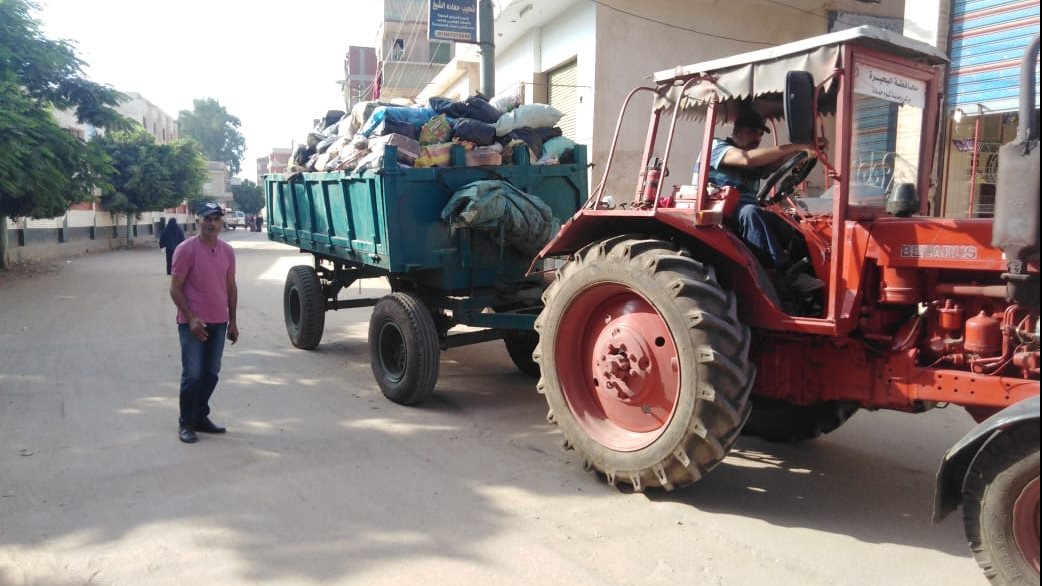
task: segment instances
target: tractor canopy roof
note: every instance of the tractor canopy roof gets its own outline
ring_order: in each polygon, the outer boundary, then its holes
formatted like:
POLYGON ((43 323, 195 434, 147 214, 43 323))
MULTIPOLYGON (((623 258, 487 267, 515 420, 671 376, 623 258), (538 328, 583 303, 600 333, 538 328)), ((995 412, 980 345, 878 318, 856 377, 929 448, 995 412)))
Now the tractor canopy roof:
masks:
MULTIPOLYGON (((896 33, 870 26, 862 26, 756 51, 657 72, 653 78, 660 95, 655 106, 658 110, 671 109, 679 98, 682 114, 699 119, 704 118, 708 103, 714 97, 722 103, 722 121, 733 121, 742 104, 755 101, 757 111, 767 119, 781 118, 786 75, 790 71, 808 71, 819 84, 843 66, 843 45, 853 45, 895 55, 932 66, 948 62, 946 56, 934 47, 896 33), (681 97, 682 86, 693 78, 701 78, 687 88, 681 97)), ((835 111, 835 96, 838 85, 834 79, 823 89, 818 112, 831 113, 835 111)))

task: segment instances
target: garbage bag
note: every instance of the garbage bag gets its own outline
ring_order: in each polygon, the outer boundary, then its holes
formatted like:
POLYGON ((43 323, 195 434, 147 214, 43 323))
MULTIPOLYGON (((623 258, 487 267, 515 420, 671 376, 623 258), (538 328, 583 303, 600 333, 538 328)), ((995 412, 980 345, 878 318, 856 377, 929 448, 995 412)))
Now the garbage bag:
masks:
POLYGON ((495 124, 498 120, 502 113, 488 102, 482 94, 476 94, 466 99, 465 103, 467 110, 466 117, 478 120, 491 124, 495 124))
POLYGON ((448 142, 452 136, 452 124, 444 114, 440 114, 431 118, 421 129, 419 135, 419 143, 423 145, 438 144, 448 142))
POLYGON ((373 131, 385 120, 419 126, 424 124, 435 114, 431 108, 424 106, 405 107, 401 106, 379 106, 374 109, 371 116, 367 119, 360 133, 368 137, 373 135, 373 131))
POLYGON ((527 104, 519 106, 513 110, 500 116, 496 124, 496 132, 498 136, 503 136, 508 134, 516 128, 529 127, 533 128, 552 127, 565 115, 547 104, 527 104))
POLYGON ((523 192, 507 182, 498 180, 482 180, 467 184, 454 193, 441 212, 441 219, 449 224, 454 229, 469 228, 487 231, 500 246, 511 246, 529 256, 533 256, 556 234, 560 226, 549 205, 536 196, 523 192))
POLYGON ((487 146, 495 142, 496 136, 496 131, 495 126, 478 120, 467 118, 459 118, 453 122, 453 128, 454 136, 460 140, 465 140, 473 142, 478 146, 487 146))
POLYGON ((505 140, 509 142, 516 139, 525 142, 537 160, 543 153, 543 146, 544 142, 556 137, 561 136, 562 132, 560 128, 556 127, 548 127, 539 128, 524 127, 514 129, 506 136, 505 140))

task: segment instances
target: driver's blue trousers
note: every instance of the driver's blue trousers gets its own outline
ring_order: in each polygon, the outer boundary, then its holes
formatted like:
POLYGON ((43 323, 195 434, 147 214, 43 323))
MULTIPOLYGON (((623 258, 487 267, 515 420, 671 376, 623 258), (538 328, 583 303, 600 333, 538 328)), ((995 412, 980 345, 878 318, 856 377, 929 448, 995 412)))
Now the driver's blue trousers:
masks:
POLYGON ((773 268, 780 269, 789 265, 788 253, 780 243, 777 235, 767 221, 767 213, 755 203, 744 200, 740 202, 735 215, 740 236, 749 246, 758 249, 760 258, 768 257, 773 264, 773 268))

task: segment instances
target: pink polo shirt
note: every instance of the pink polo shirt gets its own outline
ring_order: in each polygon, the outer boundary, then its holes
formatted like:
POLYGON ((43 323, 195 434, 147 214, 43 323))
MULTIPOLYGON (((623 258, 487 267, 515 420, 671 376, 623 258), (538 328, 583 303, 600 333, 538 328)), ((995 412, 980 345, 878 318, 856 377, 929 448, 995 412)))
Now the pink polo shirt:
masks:
MULTIPOLYGON (((176 276, 184 277, 183 291, 189 308, 195 315, 205 323, 225 323, 229 321, 228 295, 228 278, 235 275, 235 257, 233 248, 227 243, 218 239, 213 247, 203 242, 197 235, 189 238, 177 246, 173 255, 171 273, 176 276)), ((186 317, 178 310, 176 319, 178 323, 187 323, 186 317)))

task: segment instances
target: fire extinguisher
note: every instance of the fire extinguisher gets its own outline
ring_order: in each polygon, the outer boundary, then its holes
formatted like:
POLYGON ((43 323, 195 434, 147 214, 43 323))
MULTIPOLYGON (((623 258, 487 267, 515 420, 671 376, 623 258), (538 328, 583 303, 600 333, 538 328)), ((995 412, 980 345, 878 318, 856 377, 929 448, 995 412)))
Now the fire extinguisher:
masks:
POLYGON ((652 160, 647 169, 645 176, 643 196, 643 203, 650 205, 655 199, 661 177, 661 160, 657 157, 652 160))

